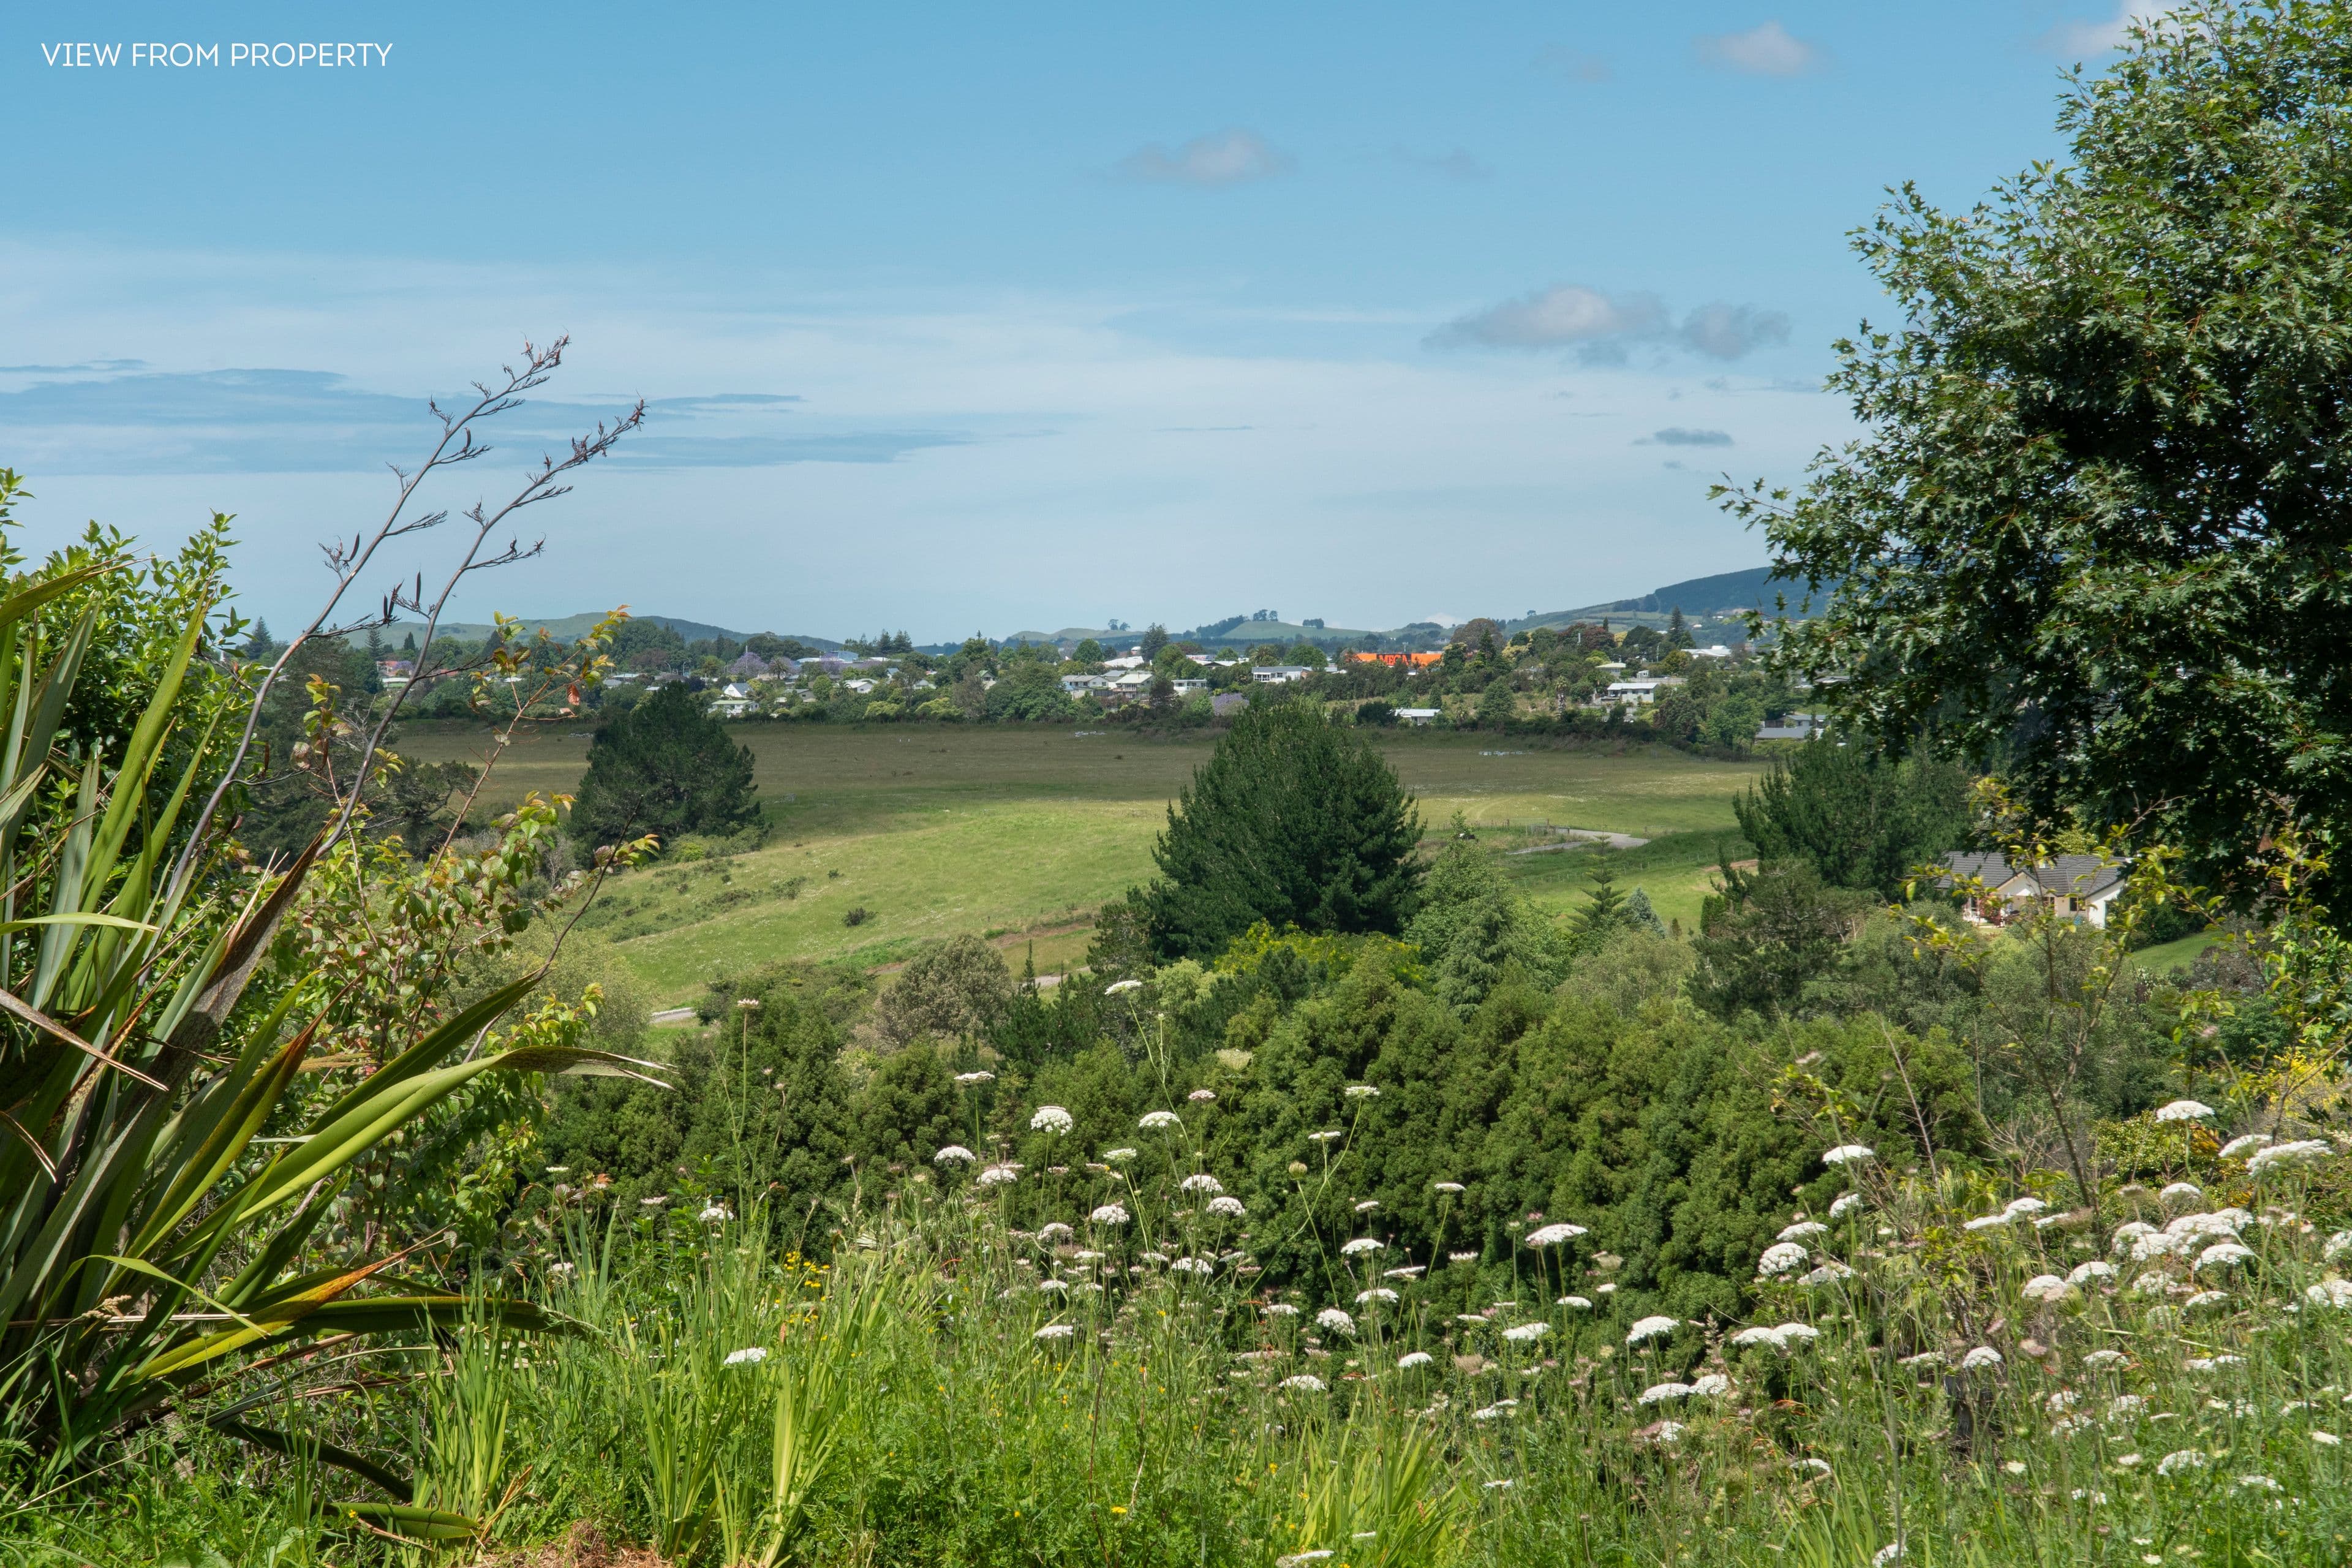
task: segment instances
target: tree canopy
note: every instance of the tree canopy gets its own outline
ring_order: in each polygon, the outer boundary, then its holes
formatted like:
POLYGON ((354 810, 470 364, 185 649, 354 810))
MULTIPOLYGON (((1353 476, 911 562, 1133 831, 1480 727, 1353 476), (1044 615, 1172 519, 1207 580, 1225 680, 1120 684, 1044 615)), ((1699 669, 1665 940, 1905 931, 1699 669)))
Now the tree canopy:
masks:
POLYGON ((1733 803, 1739 826, 1764 867, 1806 867, 1825 884, 1896 898, 1913 869, 1963 847, 1968 831, 1968 778, 1950 762, 1926 756, 1899 761, 1866 746, 1824 738, 1801 744, 1792 754, 1775 758, 1767 773, 1733 803))
POLYGON ((1788 626, 1785 654, 1843 717, 1896 748, 1923 735, 2002 773, 2042 818, 2134 825, 2179 847, 2208 872, 2241 864, 2283 820, 2352 827, 2352 577, 2341 569, 2352 529, 2352 5, 2315 0, 2253 10, 2202 4, 2146 26, 2099 79, 2076 78, 2057 118, 2073 162, 2033 167, 1967 215, 1940 211, 1908 186, 1855 243, 1902 318, 1841 343, 1832 386, 1849 397, 1866 434, 1818 459, 1801 495, 1751 489, 1727 498, 1734 512, 1765 523, 1780 575, 1833 595, 1819 617, 1788 626))
POLYGON ((731 740, 724 727, 708 714, 702 698, 681 683, 662 686, 598 731, 588 752, 587 769, 572 816, 572 832, 598 844, 615 843, 651 832, 667 843, 688 833, 734 833, 760 822, 750 750, 731 740))
POLYGON ((1312 703, 1276 700, 1255 703, 1244 712, 1170 809, 1169 825, 1154 850, 1161 878, 1139 894, 1153 949, 1166 958, 1212 958, 1234 936, 1259 921, 1315 931, 1396 933, 1412 912, 1422 870, 1413 857, 1420 835, 1419 813, 1384 759, 1364 736, 1333 723, 1312 703))

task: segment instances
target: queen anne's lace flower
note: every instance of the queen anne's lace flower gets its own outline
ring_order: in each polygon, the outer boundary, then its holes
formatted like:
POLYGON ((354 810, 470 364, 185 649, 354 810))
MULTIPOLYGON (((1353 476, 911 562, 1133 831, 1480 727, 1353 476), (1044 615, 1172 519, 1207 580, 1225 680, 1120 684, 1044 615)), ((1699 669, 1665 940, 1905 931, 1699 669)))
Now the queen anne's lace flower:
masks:
POLYGON ((2085 1353, 2081 1359, 2084 1367, 2102 1368, 2122 1364, 2129 1359, 2125 1352, 2111 1349, 2102 1349, 2085 1353))
POLYGON ((1729 1342, 1737 1347, 1769 1346, 1775 1349, 1785 1349, 1786 1341, 1778 1330, 1769 1326, 1755 1325, 1740 1331, 1730 1337, 1729 1342))
POLYGON ((1971 1218, 1964 1223, 1963 1229, 1972 1232, 2004 1226, 2010 1224, 2013 1216, 2005 1212, 1971 1218))
POLYGON ((1317 1314, 1316 1322, 1321 1328, 1328 1331, 1351 1335, 1355 1332, 1356 1325, 1351 1316, 1342 1309, 1333 1307, 1324 1309, 1317 1314))
POLYGON ((1785 1274, 1804 1265, 1809 1256, 1805 1247, 1798 1243, 1783 1241, 1770 1246, 1761 1255, 1758 1264, 1759 1276, 1776 1276, 1785 1274))
POLYGON ((1668 1381, 1649 1386, 1637 1396, 1637 1404, 1646 1405, 1686 1398, 1695 1392, 1692 1384, 1677 1381, 1668 1381))
POLYGON ((2170 1477, 2183 1472, 2204 1468, 2208 1462, 2208 1456, 2200 1450, 2185 1449, 2168 1454, 2159 1460, 2157 1468, 2160 1476, 2170 1477))
POLYGON ((1139 989, 1142 984, 1141 981, 1132 978, 1117 981, 1105 987, 1104 995, 1116 995, 1139 989))
POLYGON ((1204 1173, 1197 1173, 1187 1176, 1179 1183, 1180 1190, 1190 1193, 1221 1194, 1223 1190, 1217 1177, 1204 1173))
POLYGON ((969 1164, 976 1161, 976 1155, 970 1150, 959 1144, 950 1144, 939 1149, 932 1157, 934 1163, 943 1165, 951 1163, 969 1164))
POLYGON ((1269 1304, 1264 1310, 1268 1317, 1297 1317, 1300 1310, 1293 1304, 1277 1302, 1269 1304))
POLYGON ((2021 1294, 2030 1300, 2053 1302, 2062 1299, 2073 1289, 2065 1279, 2054 1275, 2042 1275, 2030 1279, 2021 1289, 2021 1294))
POLYGON ((956 1075, 955 1081, 960 1085, 970 1087, 987 1083, 994 1080, 996 1075, 992 1072, 984 1070, 976 1070, 956 1075))
POLYGON ((1835 1166, 1867 1162, 1875 1159, 1874 1150, 1868 1146, 1858 1144, 1845 1144, 1832 1148, 1822 1156, 1823 1163, 1835 1166))
POLYGON ((2197 1258, 2193 1268, 2200 1270, 2212 1267, 2231 1267, 2251 1259, 2256 1256, 2252 1249, 2235 1242, 2223 1242, 2209 1247, 2197 1258))
POLYGON ((1355 1298, 1356 1303, 1360 1306, 1377 1304, 1393 1304, 1402 1299, 1395 1290, 1382 1287, 1373 1287, 1359 1292, 1355 1298))
POLYGON ((2197 1201, 2202 1197, 2202 1189, 2193 1184, 2185 1181, 2169 1184, 2159 1191, 2158 1199, 2168 1206, 2197 1201))
POLYGON ((2176 1122, 2211 1118, 2215 1113, 2212 1108, 2194 1100, 2177 1100, 2161 1107, 2153 1114, 2158 1122, 2176 1122))
POLYGON ((1017 1180, 1018 1167, 1008 1163, 990 1165, 982 1170, 976 1178, 978 1184, 984 1186, 994 1186, 1011 1184, 1017 1180))
POLYGON ((1777 1326, 1776 1331, 1780 1334, 1784 1342, 1790 1343, 1810 1343, 1820 1339, 1820 1331, 1810 1324, 1800 1322, 1785 1322, 1777 1326))
POLYGON ((1630 1345, 1642 1343, 1653 1339, 1669 1334, 1679 1326, 1679 1321, 1664 1315, 1654 1315, 1640 1319, 1630 1327, 1625 1342, 1630 1345))
POLYGON ((1433 1190, 1444 1194, 1458 1194, 1466 1191, 1465 1184, 1457 1182, 1441 1181, 1433 1184, 1433 1190))
POLYGON ((1181 1125, 1181 1116, 1171 1110, 1160 1110, 1148 1112, 1139 1120, 1139 1126, 1141 1130, 1150 1131, 1162 1130, 1181 1125))
POLYGON ((1092 1223, 1107 1226, 1121 1226, 1129 1223, 1130 1216, 1129 1212, 1121 1204, 1111 1203, 1096 1207, 1088 1216, 1092 1223))
POLYGON ((1528 1343, 1541 1338, 1549 1331, 1549 1324, 1536 1321, 1503 1331, 1502 1339, 1516 1343, 1528 1343))
POLYGON ((1780 1231, 1776 1239, 1784 1242, 1800 1241, 1814 1237, 1827 1234, 1829 1227, 1822 1223, 1808 1220, 1792 1224, 1780 1231))
POLYGON ((1326 1393, 1327 1385, 1320 1378, 1309 1373, 1298 1373, 1282 1380, 1276 1386, 1281 1389, 1308 1393, 1326 1393))
POLYGON ((749 1364, 756 1364, 764 1361, 769 1353, 765 1347, 754 1346, 731 1351, 724 1359, 723 1365, 730 1367, 749 1364))
POLYGON ((1961 1359, 1960 1365, 1964 1371, 2001 1365, 2004 1361, 2000 1352, 1989 1346, 1979 1346, 1969 1351, 1961 1359))
POLYGON ((2248 1175, 2260 1176, 2273 1169, 2311 1164, 2334 1154, 2333 1146, 2326 1140, 2314 1139, 2273 1144, 2257 1152, 2248 1163, 2248 1175))
POLYGON ((1410 1370, 1420 1367, 1433 1364, 1433 1358, 1430 1353, 1423 1352, 1411 1352, 1400 1357, 1396 1364, 1398 1370, 1410 1370))
POLYGON ((1347 1099, 1359 1100, 1378 1097, 1381 1091, 1378 1087, 1369 1084, 1348 1085, 1342 1092, 1347 1099))
POLYGON ((1343 1244, 1339 1251, 1345 1256, 1360 1256, 1377 1252, 1382 1248, 1383 1244, 1374 1237, 1356 1237, 1343 1244))
POLYGON ((731 1221, 734 1217, 731 1209, 723 1204, 712 1203, 703 1208, 698 1216, 702 1223, 715 1225, 731 1221))
POLYGON ((1229 1195, 1221 1194, 1211 1199, 1206 1206, 1208 1213, 1223 1217, 1243 1217, 1245 1214, 1245 1207, 1239 1199, 1229 1195))
POLYGON ((2251 1132, 2232 1138, 2220 1148, 2219 1156, 2225 1159, 2235 1159, 2273 1142, 2272 1135, 2260 1132, 2251 1132))
POLYGON ((1586 1227, 1570 1223, 1555 1223, 1547 1225, 1528 1233, 1525 1238, 1526 1244, 1535 1248, 1559 1245, 1588 1233, 1586 1227))
POLYGON ((2081 1287, 2093 1280, 2113 1279, 2117 1273, 2113 1266, 2103 1260, 2094 1259, 2076 1266, 2066 1276, 2067 1283, 2081 1287))
POLYGON ((1592 1303, 1589 1299, 1577 1295, 1568 1295, 1559 1299, 1555 1304, 1578 1310, 1592 1310, 1592 1303))
POLYGON ((1691 1385, 1693 1395, 1699 1397, 1717 1397, 1728 1392, 1731 1384, 1727 1376, 1718 1373, 1709 1373, 1694 1379, 1691 1385))
POLYGON ((2332 1278, 2306 1287, 2305 1293, 2306 1300, 2318 1306, 2337 1309, 2352 1308, 2352 1282, 2339 1278, 2332 1278))
POLYGON ((1849 1192, 1841 1195, 1833 1201, 1829 1211, 1829 1215, 1832 1220, 1842 1218, 1844 1215, 1863 1205, 1865 1200, 1860 1194, 1849 1192))
POLYGON ((1066 1134, 1075 1127, 1074 1119, 1066 1109, 1050 1104, 1038 1107, 1030 1120, 1029 1125, 1032 1130, 1045 1131, 1056 1136, 1066 1134))
POLYGON ((1064 1323, 1050 1323, 1034 1331, 1033 1338, 1038 1341, 1054 1341, 1070 1338, 1075 1332, 1074 1325, 1064 1323))

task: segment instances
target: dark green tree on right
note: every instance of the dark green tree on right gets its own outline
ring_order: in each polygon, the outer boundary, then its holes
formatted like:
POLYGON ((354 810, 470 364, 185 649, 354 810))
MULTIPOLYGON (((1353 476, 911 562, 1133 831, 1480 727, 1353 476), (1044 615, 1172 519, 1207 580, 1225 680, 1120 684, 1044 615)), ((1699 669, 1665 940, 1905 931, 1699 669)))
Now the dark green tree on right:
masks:
POLYGON ((1766 528, 1779 575, 1831 597, 1820 615, 1782 627, 1783 658, 1863 739, 1904 751, 1926 736, 2004 777, 2042 822, 2131 826, 2181 849, 2208 879, 2239 876, 2283 821, 2347 833, 2352 826, 2352 5, 2291 0, 2266 7, 2200 3, 2130 29, 2130 43, 2095 77, 2075 77, 2057 117, 2072 157, 2022 173, 1969 213, 1942 212, 1908 186, 1855 243, 1899 317, 1841 343, 1831 385, 1849 398, 1864 433, 1851 446, 1822 453, 1801 494, 1751 489, 1728 496, 1730 510, 1766 528))
POLYGON ((1967 846, 1969 830, 1968 775, 1949 761, 1925 755, 1898 762, 1882 752, 1830 736, 1805 742, 1787 756, 1776 757, 1766 773, 1733 803, 1737 820, 1764 868, 1806 867, 1828 886, 1873 891, 1885 898, 1898 898, 1905 882, 1917 868, 1967 846))
POLYGON ((680 682, 660 686, 625 713, 599 729, 589 749, 587 769, 571 818, 571 832, 594 844, 614 844, 653 832, 667 845, 685 833, 730 834, 757 825, 761 819, 752 776, 752 756, 707 710, 704 699, 680 682))
POLYGON ((1416 807, 1381 753, 1361 733, 1334 723, 1313 702, 1276 700, 1257 701, 1245 710, 1170 810, 1169 826, 1154 850, 1161 878, 1135 895, 1151 947, 1161 958, 1214 958, 1233 938, 1259 921, 1313 931, 1396 933, 1412 913, 1422 873, 1415 854, 1422 828, 1416 807))

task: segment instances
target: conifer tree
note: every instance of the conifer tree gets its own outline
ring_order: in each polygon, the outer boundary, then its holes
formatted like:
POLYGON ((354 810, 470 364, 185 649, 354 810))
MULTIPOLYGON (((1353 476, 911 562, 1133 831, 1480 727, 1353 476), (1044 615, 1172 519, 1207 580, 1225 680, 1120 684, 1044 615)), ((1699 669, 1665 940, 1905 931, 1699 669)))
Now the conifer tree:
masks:
POLYGON ((1580 944, 1588 950, 1603 942, 1627 921, 1626 896, 1614 888, 1614 870, 1605 857, 1597 859, 1588 878, 1591 884, 1585 901, 1572 921, 1580 944))
POLYGON ((707 712, 699 697, 681 684, 665 685, 598 731, 589 751, 587 770, 572 816, 572 834, 597 844, 614 843, 646 833, 658 834, 666 843, 685 833, 734 833, 760 822, 751 753, 707 712))
POLYGON ((1314 931, 1395 933, 1411 914, 1422 872, 1413 854, 1422 829, 1416 808, 1384 759, 1364 736, 1333 723, 1315 704, 1276 700, 1249 707, 1170 809, 1169 825, 1154 851, 1161 878, 1137 895, 1153 949, 1161 958, 1213 958, 1232 938, 1258 921, 1314 931))

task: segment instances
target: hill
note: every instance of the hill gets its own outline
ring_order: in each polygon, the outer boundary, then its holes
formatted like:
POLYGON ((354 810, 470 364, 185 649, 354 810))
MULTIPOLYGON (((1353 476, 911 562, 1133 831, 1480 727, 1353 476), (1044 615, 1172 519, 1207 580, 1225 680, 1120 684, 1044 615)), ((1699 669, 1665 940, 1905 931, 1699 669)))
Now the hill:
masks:
MULTIPOLYGON (((668 627, 688 642, 722 638, 742 643, 750 634, 680 617, 649 614, 631 617, 668 627)), ((527 632, 543 627, 559 640, 567 642, 588 633, 604 614, 592 611, 554 618, 521 617, 527 632)), ((495 627, 484 623, 444 622, 438 630, 444 637, 478 642, 488 637, 495 627)), ((423 624, 401 622, 383 629, 379 635, 386 644, 398 647, 404 637, 423 633, 423 624)), ((838 640, 804 634, 779 634, 831 652, 842 647, 838 640)), ((365 644, 366 633, 353 634, 349 640, 357 646, 365 644)))
POLYGON ((1505 624, 1513 632, 1544 626, 1598 621, 1605 616, 1620 625, 1664 625, 1677 607, 1692 624, 1733 621, 1752 609, 1771 607, 1777 595, 1787 592, 1795 600, 1800 585, 1774 579, 1768 566, 1685 580, 1662 586, 1643 595, 1514 619, 1505 624))

